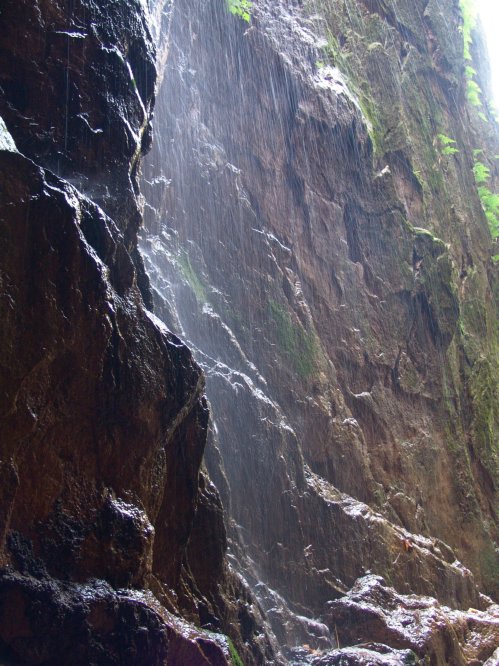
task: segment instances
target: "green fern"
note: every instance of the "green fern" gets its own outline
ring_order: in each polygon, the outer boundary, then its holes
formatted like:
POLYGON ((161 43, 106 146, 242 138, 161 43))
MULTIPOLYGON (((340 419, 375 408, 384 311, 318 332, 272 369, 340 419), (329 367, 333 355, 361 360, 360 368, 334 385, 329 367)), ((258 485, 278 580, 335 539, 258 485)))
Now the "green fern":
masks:
POLYGON ((475 107, 482 107, 481 95, 482 90, 478 84, 474 79, 477 73, 473 66, 470 64, 472 60, 471 48, 472 42, 472 34, 477 22, 477 11, 474 0, 460 0, 459 3, 463 22, 461 27, 461 31, 463 38, 463 54, 464 58, 468 63, 465 67, 466 89, 466 95, 470 104, 475 107))
POLYGON ((499 195, 493 192, 485 186, 479 186, 478 191, 484 212, 487 219, 492 237, 495 239, 499 237, 499 195))
MULTIPOLYGON (((486 185, 490 178, 490 170, 486 165, 479 161, 475 161, 473 168, 474 177, 484 213, 488 222, 491 235, 493 239, 499 238, 499 195, 491 191, 486 185)), ((482 152, 480 149, 474 151, 475 157, 482 152)))
POLYGON ((473 168, 474 177, 477 184, 481 184, 487 182, 490 177, 490 169, 485 165, 481 162, 475 161, 473 168))
POLYGON ((461 29, 463 37, 463 51, 465 60, 472 61, 471 51, 472 37, 472 32, 476 25, 476 10, 473 0, 460 0, 459 4, 463 21, 461 29))
POLYGON ((455 155, 453 154, 459 153, 459 150, 455 147, 456 141, 453 139, 443 134, 438 134, 437 136, 440 146, 440 153, 445 156, 455 155))
POLYGON ((467 98, 471 105, 479 108, 482 104, 480 96, 482 91, 478 83, 469 77, 467 80, 467 88, 466 90, 467 98))

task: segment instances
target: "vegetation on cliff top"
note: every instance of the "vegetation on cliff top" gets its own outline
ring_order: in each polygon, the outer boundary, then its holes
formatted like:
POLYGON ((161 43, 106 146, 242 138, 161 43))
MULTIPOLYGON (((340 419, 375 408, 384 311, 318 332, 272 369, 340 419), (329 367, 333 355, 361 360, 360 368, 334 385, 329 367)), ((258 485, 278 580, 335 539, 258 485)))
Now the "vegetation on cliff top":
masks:
POLYGON ((251 16, 252 2, 249 0, 226 0, 226 4, 228 9, 230 13, 241 18, 247 22, 250 22, 251 16))

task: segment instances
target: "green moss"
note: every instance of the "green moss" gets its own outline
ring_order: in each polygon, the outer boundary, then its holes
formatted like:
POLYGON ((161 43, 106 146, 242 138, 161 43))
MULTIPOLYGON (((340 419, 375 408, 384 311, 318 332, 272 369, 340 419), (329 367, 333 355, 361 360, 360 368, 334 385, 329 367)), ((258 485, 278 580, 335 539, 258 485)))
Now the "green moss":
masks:
POLYGON ((414 246, 419 256, 423 258, 417 280, 421 290, 425 293, 433 317, 435 328, 439 336, 441 344, 447 349, 457 330, 459 311, 459 301, 455 285, 456 279, 452 262, 446 244, 426 229, 412 227, 414 238, 414 246))
POLYGON ((386 505, 387 501, 387 497, 382 484, 376 484, 376 487, 374 488, 373 495, 377 506, 382 508, 386 505))
POLYGON ((490 361, 483 358, 476 362, 470 380, 471 395, 473 400, 474 411, 472 423, 476 453, 489 471, 499 477, 499 444, 495 437, 495 428, 499 418, 499 393, 492 365, 490 361))
MULTIPOLYGON (((426 201, 431 201, 435 193, 440 193, 444 187, 445 183, 442 169, 439 163, 442 154, 455 154, 453 143, 444 143, 447 138, 444 134, 437 135, 437 139, 441 136, 443 141, 435 140, 435 133, 438 127, 444 124, 440 112, 432 95, 428 94, 415 86, 407 85, 407 98, 406 102, 408 115, 407 130, 409 137, 412 159, 417 166, 418 178, 426 201)), ((417 81, 417 73, 413 72, 413 79, 417 81)))
POLYGON ((346 73, 347 69, 347 60, 350 55, 348 51, 343 52, 336 38, 332 32, 328 32, 328 40, 327 44, 324 48, 324 52, 328 60, 335 66, 346 73))
POLYGON ((190 259, 187 253, 184 251, 178 256, 178 262, 185 280, 187 281, 193 292, 198 303, 204 303, 208 301, 206 289, 203 283, 192 266, 190 259))
MULTIPOLYGON (((372 85, 366 80, 359 79, 360 66, 359 62, 355 62, 354 52, 358 47, 357 41, 362 37, 349 29, 348 38, 341 47, 335 35, 329 30, 327 44, 323 47, 324 59, 316 63, 319 69, 327 64, 331 64, 339 69, 348 81, 349 89, 355 97, 364 116, 368 132, 372 142, 375 153, 380 152, 381 144, 381 125, 376 110, 376 105, 372 95, 372 85)), ((369 52, 383 47, 380 42, 370 42, 367 47, 369 52)))
POLYGON ((487 589, 498 589, 499 585, 499 555, 492 545, 487 545, 482 554, 481 555, 481 570, 483 573, 484 582, 487 589))
POLYGON ((494 486, 499 479, 499 440, 497 436, 497 428, 499 421, 499 346, 498 331, 496 327, 494 304, 475 297, 477 293, 482 293, 487 283, 487 275, 475 268, 469 271, 465 284, 466 291, 463 295, 463 303, 461 308, 460 327, 461 334, 460 339, 467 361, 464 369, 469 401, 467 412, 470 417, 468 429, 470 433, 474 456, 491 477, 494 486))
POLYGON ((431 232, 427 229, 412 226, 408 222, 408 225, 415 238, 416 242, 420 242, 429 247, 431 256, 440 256, 446 249, 445 243, 431 232))
POLYGON ((357 95, 358 101, 364 117, 367 121, 367 126, 375 154, 382 154, 383 139, 382 126, 378 115, 375 102, 365 90, 361 89, 357 95))
POLYGON ((274 327, 277 341, 279 347, 280 353, 288 358, 292 368, 301 378, 305 379, 309 377, 317 367, 318 354, 319 348, 315 333, 306 331, 302 325, 298 320, 293 321, 287 309, 282 305, 274 301, 270 301, 269 306, 269 314, 274 327))
MULTIPOLYGON (((480 299, 472 298, 468 298, 463 301, 461 309, 462 313, 461 322, 461 328, 463 335, 467 335, 472 334, 481 338, 487 335, 486 314, 484 304, 480 299)), ((478 355, 479 345, 477 345, 476 352, 473 357, 477 357, 478 355)))
POLYGON ((244 663, 238 653, 231 639, 227 638, 230 655, 233 666, 244 666, 244 663))

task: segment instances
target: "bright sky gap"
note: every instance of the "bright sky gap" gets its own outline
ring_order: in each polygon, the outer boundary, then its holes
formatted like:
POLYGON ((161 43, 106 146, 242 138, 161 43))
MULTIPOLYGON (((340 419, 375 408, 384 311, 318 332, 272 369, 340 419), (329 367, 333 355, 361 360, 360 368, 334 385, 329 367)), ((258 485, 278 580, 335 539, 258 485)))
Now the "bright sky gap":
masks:
POLYGON ((476 0, 476 4, 485 34, 488 47, 491 70, 491 77, 492 91, 496 107, 499 106, 499 41, 498 37, 499 21, 499 0, 476 0))

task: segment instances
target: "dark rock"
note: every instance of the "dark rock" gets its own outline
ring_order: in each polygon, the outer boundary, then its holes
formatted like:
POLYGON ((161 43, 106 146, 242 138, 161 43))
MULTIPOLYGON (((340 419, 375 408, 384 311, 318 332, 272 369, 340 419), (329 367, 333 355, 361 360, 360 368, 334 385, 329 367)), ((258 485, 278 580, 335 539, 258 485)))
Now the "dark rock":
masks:
MULTIPOLYGON (((136 236, 141 220, 137 198, 137 171, 140 157, 150 145, 150 117, 154 103, 153 93, 156 79, 155 52, 143 3, 133 0, 126 11, 117 2, 109 1, 96 3, 86 0, 65 3, 40 0, 21 4, 8 0, 3 5, 0 17, 0 87, 3 92, 0 102, 0 112, 21 152, 74 184, 102 207, 120 229, 126 250, 135 258, 136 236)), ((145 297, 150 299, 140 260, 136 265, 145 297)))
POLYGON ((147 603, 147 597, 137 594, 135 598, 125 593, 117 593, 101 581, 79 585, 58 583, 52 579, 26 577, 6 571, 0 576, 0 654, 22 664, 131 664, 150 664, 159 666, 168 663, 169 637, 165 630, 164 620, 147 603))
POLYGON ((99 665, 115 664, 165 666, 225 666, 228 662, 228 647, 225 639, 220 636, 201 634, 165 611, 151 593, 128 590, 114 590, 102 581, 91 581, 84 584, 62 583, 52 579, 27 577, 4 570, 0 576, 0 658, 10 660, 3 663, 99 665))
MULTIPOLYGON (((70 663, 71 645, 84 645, 71 663, 165 663, 168 623, 155 612, 150 623, 131 602, 106 600, 99 616, 112 638, 100 638, 83 616, 86 591, 68 581, 101 580, 116 587, 141 586, 152 572, 173 589, 179 585, 196 504, 198 475, 206 434, 207 410, 202 398, 203 380, 187 349, 144 310, 134 282, 134 268, 109 217, 69 185, 13 151, 0 153, 0 225, 3 241, 1 253, 3 300, 2 335, 5 342, 1 376, 3 444, 3 466, 3 559, 25 576, 6 574, 2 612, 10 618, 2 637, 8 653, 26 663, 70 663), (24 612, 36 619, 39 607, 50 608, 27 630, 30 640, 23 641, 24 612), (73 602, 66 604, 63 580, 67 580, 73 602), (61 627, 68 642, 61 641, 58 631, 61 627), (129 635, 123 642, 120 631, 129 635)), ((200 653, 194 642, 182 647, 182 630, 178 630, 176 650, 200 653)), ((212 647, 216 654, 205 663, 225 663, 224 649, 212 647)), ((223 543, 216 555, 223 559, 223 543)))
POLYGON ((203 632, 178 617, 181 613, 199 625, 202 605, 208 603, 212 629, 231 633, 238 640, 236 588, 224 561, 224 529, 217 491, 205 482, 196 531, 198 543, 212 540, 211 574, 190 557, 202 588, 217 590, 207 601, 194 582, 186 558, 199 495, 199 471, 206 438, 208 411, 203 395, 204 380, 187 347, 144 307, 142 294, 150 306, 148 284, 136 246, 136 232, 141 220, 137 181, 139 158, 150 142, 150 119, 155 81, 154 52, 144 3, 42 1, 4 4, 0 13, 0 85, 2 89, 0 137, 0 335, 3 353, 0 362, 0 473, 1 657, 14 663, 77 664, 227 664, 229 646, 223 635, 203 632), (170 609, 163 607, 148 589, 152 588, 170 609))

